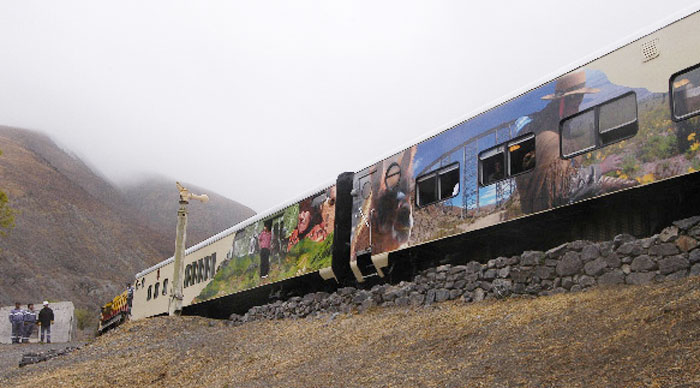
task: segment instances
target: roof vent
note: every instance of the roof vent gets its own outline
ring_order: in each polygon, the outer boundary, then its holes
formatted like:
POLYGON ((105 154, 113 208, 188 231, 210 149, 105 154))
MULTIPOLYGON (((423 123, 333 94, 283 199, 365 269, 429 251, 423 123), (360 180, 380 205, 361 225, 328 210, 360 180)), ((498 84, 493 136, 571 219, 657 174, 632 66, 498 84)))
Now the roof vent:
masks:
POLYGON ((644 42, 641 46, 641 50, 643 58, 643 62, 649 61, 659 56, 658 43, 659 39, 657 38, 644 42))

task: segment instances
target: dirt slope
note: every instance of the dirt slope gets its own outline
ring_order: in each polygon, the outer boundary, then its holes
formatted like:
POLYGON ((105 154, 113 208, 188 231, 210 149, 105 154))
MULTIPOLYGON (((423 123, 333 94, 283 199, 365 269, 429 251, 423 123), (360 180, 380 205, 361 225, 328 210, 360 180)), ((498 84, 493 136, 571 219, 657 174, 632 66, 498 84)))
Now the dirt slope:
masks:
POLYGON ((455 301, 415 310, 395 307, 374 309, 361 315, 324 316, 300 320, 261 321, 232 327, 223 322, 194 317, 171 318, 162 317, 129 323, 68 356, 19 369, 15 367, 0 374, 0 385, 21 387, 52 386, 83 387, 123 386, 188 387, 694 387, 700 386, 700 277, 693 277, 678 281, 645 286, 624 286, 530 299, 515 298, 467 304, 455 301))
MULTIPOLYGON (((19 211, 15 218, 16 227, 0 239, 0 304, 9 305, 18 300, 24 303, 45 300, 70 300, 79 307, 97 311, 98 307, 122 291, 126 281, 131 281, 136 273, 172 255, 174 250, 177 192, 173 182, 168 189, 176 197, 171 201, 176 210, 163 209, 156 205, 149 207, 147 199, 138 204, 78 158, 61 149, 49 137, 37 132, 0 126, 0 189, 7 193, 11 207, 19 211), (172 225, 159 221, 172 218, 172 225)), ((188 229, 192 234, 210 236, 242 220, 251 209, 213 194, 215 199, 208 207, 207 220, 193 222, 188 229)), ((163 191, 157 187, 146 186, 138 188, 144 197, 158 199, 163 191), (153 190, 156 194, 152 197, 147 190, 153 190)), ((190 245, 197 242, 189 238, 190 245)))

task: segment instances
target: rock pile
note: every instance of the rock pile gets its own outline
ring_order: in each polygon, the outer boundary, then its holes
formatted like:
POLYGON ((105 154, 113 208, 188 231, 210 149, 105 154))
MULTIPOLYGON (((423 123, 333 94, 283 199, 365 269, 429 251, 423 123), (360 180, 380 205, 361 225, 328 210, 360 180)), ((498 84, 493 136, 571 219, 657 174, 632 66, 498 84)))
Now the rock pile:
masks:
POLYGON ((75 350, 79 349, 79 347, 70 346, 60 350, 52 349, 45 352, 32 352, 24 354, 20 362, 19 363, 19 367, 23 367, 27 365, 42 362, 60 356, 73 352, 75 350))
POLYGON ((322 313, 348 313, 354 311, 361 313, 374 306, 421 306, 449 300, 460 299, 466 302, 477 302, 485 299, 502 298, 513 296, 543 296, 566 292, 576 292, 600 285, 631 284, 635 285, 679 279, 687 276, 700 275, 700 215, 675 222, 657 235, 641 239, 625 234, 617 235, 612 241, 594 242, 579 240, 560 245, 547 251, 527 251, 518 256, 494 258, 485 263, 471 261, 464 265, 444 265, 426 270, 415 276, 412 282, 402 282, 396 285, 382 284, 367 290, 344 287, 332 293, 320 292, 251 308, 245 315, 232 314, 230 320, 235 324, 265 319, 301 318, 322 313))

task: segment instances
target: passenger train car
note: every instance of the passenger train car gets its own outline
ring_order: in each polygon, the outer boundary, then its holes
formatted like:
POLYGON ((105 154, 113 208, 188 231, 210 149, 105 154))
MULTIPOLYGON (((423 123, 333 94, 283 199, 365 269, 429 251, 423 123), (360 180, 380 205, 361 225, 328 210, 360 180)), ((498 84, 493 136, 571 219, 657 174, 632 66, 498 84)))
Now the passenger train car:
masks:
MULTIPOLYGON (((700 14, 697 10, 631 39, 548 80, 516 94, 359 171, 340 174, 337 181, 241 223, 186 250, 184 282, 185 313, 224 316, 234 311, 243 311, 256 301, 279 297, 292 290, 303 290, 314 284, 336 285, 365 283, 401 272, 427 258, 455 260, 501 254, 537 243, 562 241, 571 236, 594 239, 625 231, 638 234, 653 229, 654 219, 687 206, 697 206, 698 171, 700 167, 700 14), (268 266, 261 264, 258 236, 265 226, 272 236, 268 266)), ((132 317, 136 319, 166 313, 172 288, 173 258, 137 274, 132 317)))

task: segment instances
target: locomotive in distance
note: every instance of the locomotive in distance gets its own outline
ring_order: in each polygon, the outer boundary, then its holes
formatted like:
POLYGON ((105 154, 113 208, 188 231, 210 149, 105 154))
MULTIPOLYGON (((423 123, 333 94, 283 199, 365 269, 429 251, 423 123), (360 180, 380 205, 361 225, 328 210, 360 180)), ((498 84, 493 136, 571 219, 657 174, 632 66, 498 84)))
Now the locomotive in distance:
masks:
MULTIPOLYGON (((696 9, 637 35, 595 57, 585 59, 565 72, 520 92, 396 153, 358 171, 340 174, 336 182, 330 183, 240 223, 185 250, 184 311, 195 312, 229 308, 245 299, 231 296, 271 295, 282 289, 317 282, 333 285, 363 282, 370 277, 384 277, 391 263, 401 259, 401 253, 452 237, 464 236, 499 225, 507 225, 594 199, 614 197, 624 193, 683 178, 697 179, 700 161, 700 12, 696 9)), ((166 313, 172 291, 173 257, 136 274, 132 318, 138 319, 166 313)))

